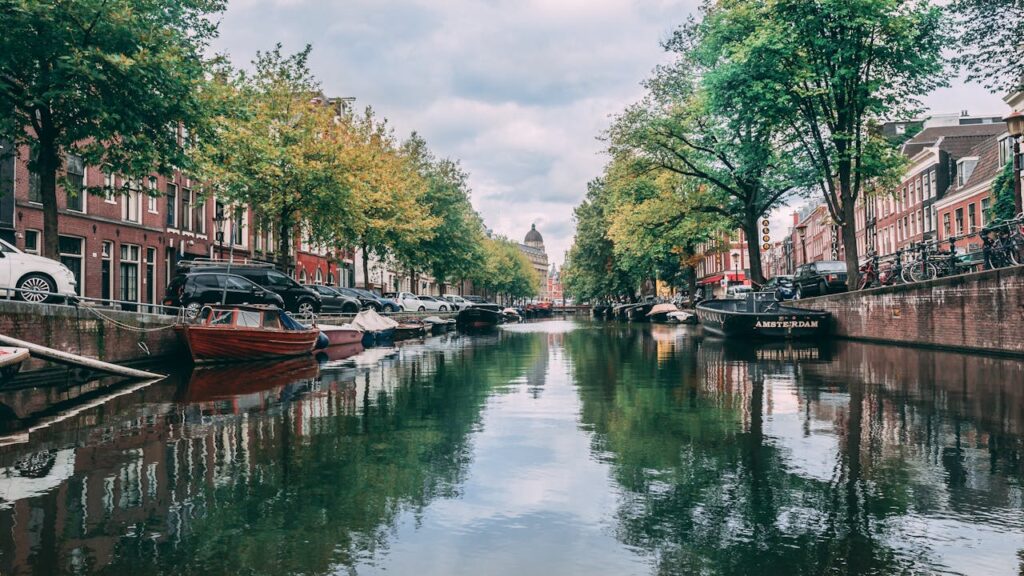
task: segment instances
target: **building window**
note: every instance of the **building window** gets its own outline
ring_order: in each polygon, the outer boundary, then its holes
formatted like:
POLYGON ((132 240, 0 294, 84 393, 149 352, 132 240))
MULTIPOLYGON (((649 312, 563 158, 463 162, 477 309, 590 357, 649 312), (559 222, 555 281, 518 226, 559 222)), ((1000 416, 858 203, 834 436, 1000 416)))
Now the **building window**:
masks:
POLYGON ((328 272, 327 277, 327 285, 329 285, 333 286, 335 281, 334 280, 334 276, 333 272, 328 272))
POLYGON ((200 234, 206 234, 206 211, 207 203, 205 197, 201 194, 197 194, 193 197, 194 221, 193 230, 200 234))
POLYGON ((958 208, 955 212, 955 229, 957 235, 962 235, 964 231, 963 212, 963 208, 958 208))
POLYGON ((990 212, 991 208, 991 199, 988 197, 981 199, 981 209, 982 225, 987 226, 991 220, 991 216, 990 212))
POLYGON ((102 246, 101 275, 101 298, 106 301, 112 300, 113 288, 112 257, 113 251, 113 243, 110 241, 103 241, 102 246))
POLYGON ((30 202, 40 204, 42 203, 41 186, 41 180, 40 175, 37 170, 31 168, 38 161, 38 149, 34 147, 30 150, 29 165, 29 193, 28 197, 30 202))
POLYGON ((66 177, 67 181, 66 190, 66 206, 68 210, 80 212, 85 212, 85 199, 86 193, 85 168, 83 159, 79 156, 68 154, 65 161, 66 167, 66 177))
POLYGON ((315 280, 316 284, 321 284, 323 283, 323 279, 322 270, 318 267, 315 274, 315 280))
POLYGON ((104 172, 104 198, 106 203, 115 204, 117 203, 115 180, 115 175, 111 172, 104 172))
POLYGON ((299 282, 302 284, 306 284, 307 280, 307 274, 305 269, 303 268, 300 273, 299 278, 299 282))
POLYGON ((169 182, 166 187, 166 216, 167 214, 166 223, 167 227, 172 228, 177 228, 176 208, 177 200, 177 186, 169 182))
POLYGON ((181 230, 192 230, 193 209, 192 208, 192 190, 183 187, 181 195, 181 230))
POLYGON ((943 237, 948 238, 951 234, 950 214, 948 212, 943 214, 943 237))
POLYGON ((150 177, 148 180, 147 205, 148 212, 156 214, 158 213, 158 183, 156 177, 150 177))
POLYGON ((1012 140, 1009 136, 999 139, 999 161, 1000 165, 1004 165, 1008 163, 1012 160, 1012 140))
POLYGON ((122 207, 122 219, 128 222, 141 223, 141 191, 137 180, 128 181, 127 190, 122 207))
POLYGON ((236 246, 245 247, 247 243, 245 241, 244 228, 245 208, 236 206, 232 212, 231 239, 232 244, 236 246))
POLYGON ((58 236, 59 248, 59 259, 62 264, 72 271, 76 281, 76 293, 83 296, 84 290, 84 277, 83 273, 84 255, 84 238, 66 236, 58 236))
POLYGON ((969 230, 971 233, 975 232, 977 227, 976 214, 976 203, 972 203, 968 205, 968 218, 969 230))
MULTIPOLYGON (((155 274, 156 268, 156 257, 157 251, 155 247, 146 247, 145 275, 144 281, 145 285, 146 301, 152 304, 156 304, 156 278, 155 274)), ((159 311, 154 308, 152 311, 155 312, 159 311)))
POLYGON ((37 255, 40 254, 40 243, 41 233, 37 230, 26 230, 24 234, 25 238, 24 248, 24 252, 37 255))
POLYGON ((926 171, 923 177, 924 196, 927 198, 931 198, 931 171, 926 171))
MULTIPOLYGON (((140 247, 136 245, 122 244, 120 248, 120 299, 124 302, 139 302, 139 271, 140 247)), ((125 309, 134 311, 135 307, 129 305, 121 304, 125 309)))

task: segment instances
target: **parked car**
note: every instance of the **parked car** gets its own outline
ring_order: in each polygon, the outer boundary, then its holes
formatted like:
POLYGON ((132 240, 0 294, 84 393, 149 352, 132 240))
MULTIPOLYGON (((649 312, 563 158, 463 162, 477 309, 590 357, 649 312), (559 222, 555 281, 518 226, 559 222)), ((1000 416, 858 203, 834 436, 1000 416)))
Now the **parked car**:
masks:
POLYGON ((841 261, 820 261, 803 265, 796 269, 793 280, 795 287, 795 298, 803 298, 847 291, 847 276, 846 263, 841 261))
POLYGON ((343 287, 334 287, 334 290, 345 296, 358 300, 361 310, 371 309, 377 312, 381 312, 383 308, 378 299, 372 293, 368 295, 351 288, 343 287))
POLYGON ((779 275, 768 280, 763 287, 763 291, 768 292, 774 292, 776 300, 781 301, 793 299, 795 296, 795 289, 793 281, 793 276, 789 275, 779 275))
POLYGON ((741 285, 735 285, 727 288, 726 294, 726 298, 745 298, 747 294, 753 292, 753 288, 751 286, 741 285))
POLYGON ((421 304, 421 310, 447 311, 453 309, 451 304, 442 298, 438 297, 421 295, 418 298, 421 304))
POLYGON ((76 295, 75 291, 76 281, 73 272, 60 262, 44 257, 25 253, 10 244, 0 239, 0 289, 9 288, 22 289, 16 295, 19 299, 31 302, 44 303, 54 302, 60 299, 73 299, 76 295))
POLYGON ((394 312, 398 312, 402 310, 401 305, 396 300, 378 295, 374 292, 363 289, 353 288, 351 290, 360 294, 376 299, 381 306, 383 312, 387 313, 394 312))
POLYGON ((182 307, 189 318, 196 318, 204 306, 224 303, 231 304, 269 304, 284 308, 284 299, 279 295, 266 289, 243 277, 232 274, 198 271, 176 275, 166 289, 163 306, 182 307))
POLYGON ((357 298, 343 293, 337 288, 324 285, 314 284, 311 287, 318 292, 321 298, 321 304, 320 313, 327 313, 356 314, 363 308, 362 302, 357 298))
POLYGON ((452 310, 460 310, 469 307, 473 305, 473 303, 466 299, 460 296, 456 295, 446 295, 442 297, 450 304, 452 310))
POLYGON ((487 300, 480 296, 474 295, 467 295, 462 297, 467 301, 474 304, 488 304, 487 300))
MULTIPOLYGON (((291 312, 303 315, 318 313, 321 307, 321 298, 318 292, 309 287, 300 284, 288 276, 269 266, 243 264, 231 266, 230 273, 246 278, 268 290, 276 293, 283 298, 285 309, 291 312)), ((227 266, 216 263, 199 263, 191 264, 184 262, 185 266, 178 269, 180 273, 188 270, 195 271, 227 273, 227 266)))

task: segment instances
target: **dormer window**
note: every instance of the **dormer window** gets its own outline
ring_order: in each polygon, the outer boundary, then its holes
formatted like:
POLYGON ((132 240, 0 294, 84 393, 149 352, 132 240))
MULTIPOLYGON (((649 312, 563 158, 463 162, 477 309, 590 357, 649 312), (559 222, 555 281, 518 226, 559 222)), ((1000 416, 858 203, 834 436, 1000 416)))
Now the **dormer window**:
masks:
POLYGON ((962 187, 969 181, 974 169, 978 162, 978 157, 965 157, 957 162, 957 181, 958 187, 962 187))
POLYGON ((1012 139, 1007 135, 1000 139, 998 148, 999 152, 999 160, 1000 166, 1003 166, 1012 160, 1012 139))

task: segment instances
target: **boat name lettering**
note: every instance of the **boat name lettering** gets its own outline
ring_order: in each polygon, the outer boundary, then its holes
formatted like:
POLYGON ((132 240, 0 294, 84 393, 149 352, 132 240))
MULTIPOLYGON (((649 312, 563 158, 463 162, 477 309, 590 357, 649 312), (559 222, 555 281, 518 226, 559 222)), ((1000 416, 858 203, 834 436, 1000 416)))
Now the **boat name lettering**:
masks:
POLYGON ((773 321, 764 321, 760 320, 756 323, 755 328, 817 328, 819 325, 819 321, 815 320, 812 321, 808 320, 791 320, 785 321, 781 320, 773 321))

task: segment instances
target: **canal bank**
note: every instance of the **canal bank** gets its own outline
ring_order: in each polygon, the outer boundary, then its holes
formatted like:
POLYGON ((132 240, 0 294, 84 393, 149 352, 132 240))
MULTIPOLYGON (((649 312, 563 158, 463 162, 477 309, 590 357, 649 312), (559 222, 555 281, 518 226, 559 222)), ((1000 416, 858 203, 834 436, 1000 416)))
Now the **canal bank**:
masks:
POLYGON ((791 305, 808 309, 828 311, 833 315, 833 333, 840 338, 950 350, 1016 356, 1024 355, 1024 267, 1013 267, 936 279, 931 281, 878 288, 795 301, 791 305))
MULTIPOLYGON (((0 300, 0 334, 63 351, 116 364, 137 364, 158 362, 177 357, 188 357, 188 351, 172 329, 177 320, 175 316, 118 310, 96 307, 40 304, 9 300, 0 300)), ((453 317, 454 313, 437 313, 403 312, 389 315, 396 320, 419 319, 429 316, 453 317)), ((23 365, 22 373, 49 369, 55 365, 32 358, 23 365)), ((349 323, 351 316, 322 316, 320 322, 334 324, 349 323)))

